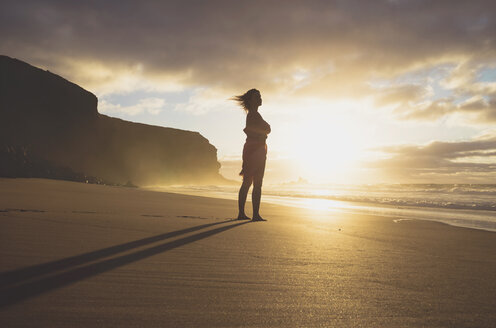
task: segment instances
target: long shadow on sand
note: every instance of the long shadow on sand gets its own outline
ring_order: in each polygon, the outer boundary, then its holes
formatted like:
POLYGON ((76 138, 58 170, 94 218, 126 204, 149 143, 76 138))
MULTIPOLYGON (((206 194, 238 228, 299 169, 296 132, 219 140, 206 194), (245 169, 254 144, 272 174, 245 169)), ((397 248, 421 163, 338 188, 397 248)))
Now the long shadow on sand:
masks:
MULTIPOLYGON (((129 254, 105 260, 67 271, 34 281, 15 286, 3 288, 5 286, 2 282, 2 288, 0 291, 0 307, 4 307, 13 305, 27 299, 49 291, 69 285, 76 282, 125 265, 211 236, 250 222, 246 221, 202 232, 166 243, 129 254)), ((21 272, 24 275, 22 280, 63 269, 82 264, 89 261, 118 253, 133 248, 150 243, 201 229, 215 225, 233 221, 225 221, 197 226, 131 242, 84 254, 19 270, 7 272, 0 276, 2 280, 4 275, 9 277, 17 272, 21 272)), ((15 281, 11 276, 11 284, 15 281)))
POLYGON ((58 260, 6 272, 0 273, 0 288, 4 288, 10 285, 19 283, 32 278, 41 276, 84 264, 96 260, 113 255, 152 243, 199 230, 205 228, 229 222, 232 222, 232 219, 227 221, 218 222, 200 225, 180 230, 173 231, 118 245, 58 260))

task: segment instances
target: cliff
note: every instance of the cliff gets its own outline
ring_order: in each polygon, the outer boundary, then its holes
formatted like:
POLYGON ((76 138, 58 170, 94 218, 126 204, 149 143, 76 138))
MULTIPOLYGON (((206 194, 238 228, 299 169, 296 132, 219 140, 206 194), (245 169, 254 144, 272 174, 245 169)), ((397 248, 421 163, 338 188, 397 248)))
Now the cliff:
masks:
POLYGON ((130 181, 139 185, 181 183, 203 183, 223 180, 218 172, 220 165, 217 160, 216 148, 197 132, 140 124, 106 116, 97 112, 97 97, 91 93, 59 76, 6 56, 0 56, 0 176, 39 176, 12 166, 19 166, 21 162, 28 162, 35 166, 42 162, 44 172, 57 171, 72 171, 79 176, 91 176, 100 181, 124 184, 130 181))

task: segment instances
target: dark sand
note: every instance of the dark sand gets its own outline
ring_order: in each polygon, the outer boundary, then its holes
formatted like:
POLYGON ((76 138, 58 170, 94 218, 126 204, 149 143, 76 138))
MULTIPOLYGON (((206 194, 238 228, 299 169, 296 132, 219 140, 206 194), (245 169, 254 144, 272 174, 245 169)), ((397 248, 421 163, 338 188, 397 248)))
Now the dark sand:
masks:
POLYGON ((0 327, 496 327, 496 233, 454 227, 428 221, 401 221, 395 224, 391 218, 321 212, 263 204, 262 211, 269 222, 230 221, 236 214, 236 203, 232 201, 147 191, 136 189, 34 179, 0 179, 0 327))

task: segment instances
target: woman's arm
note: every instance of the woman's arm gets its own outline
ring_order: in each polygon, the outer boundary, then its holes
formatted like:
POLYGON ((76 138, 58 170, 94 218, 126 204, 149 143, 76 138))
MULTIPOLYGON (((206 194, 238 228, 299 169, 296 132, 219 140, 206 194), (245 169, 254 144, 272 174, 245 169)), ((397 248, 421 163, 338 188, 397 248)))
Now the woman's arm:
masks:
POLYGON ((265 121, 263 119, 259 113, 253 114, 249 113, 247 116, 246 125, 246 131, 262 134, 266 135, 270 133, 271 131, 270 125, 265 121))

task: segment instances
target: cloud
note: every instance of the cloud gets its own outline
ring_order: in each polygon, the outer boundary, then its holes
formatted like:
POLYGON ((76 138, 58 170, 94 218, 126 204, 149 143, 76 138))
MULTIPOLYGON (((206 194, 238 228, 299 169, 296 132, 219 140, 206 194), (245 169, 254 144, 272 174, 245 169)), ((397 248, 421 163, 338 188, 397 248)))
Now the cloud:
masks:
POLYGON ((453 104, 453 100, 450 98, 442 98, 431 101, 426 101, 414 104, 409 104, 404 106, 400 106, 395 109, 396 113, 401 117, 406 119, 429 120, 434 120, 443 117, 447 114, 456 111, 457 106, 453 104))
POLYGON ((425 145, 404 145, 383 147, 375 150, 387 154, 388 158, 369 163, 369 167, 378 169, 389 178, 397 181, 426 182, 450 181, 459 183, 466 182, 488 183, 492 179, 496 178, 496 135, 492 133, 469 141, 447 142, 436 141, 425 145))
POLYGON ((179 111, 188 112, 195 115, 201 115, 211 111, 232 110, 233 106, 233 102, 229 100, 230 96, 224 93, 216 92, 210 89, 201 88, 194 91, 192 96, 189 99, 187 103, 180 103, 175 106, 174 110, 179 111))
POLYGON ((491 124, 496 122, 496 81, 481 81, 480 77, 486 72, 495 69, 475 61, 471 61, 450 67, 442 67, 443 75, 434 79, 428 76, 421 83, 409 84, 396 84, 389 82, 387 86, 375 87, 376 96, 374 101, 378 107, 392 107, 397 117, 403 119, 426 121, 436 120, 452 114, 462 115, 464 123, 491 124), (434 88, 441 89, 445 96, 441 97, 435 92, 434 88))
POLYGON ((98 107, 98 111, 103 114, 114 114, 118 113, 125 114, 130 116, 134 116, 139 114, 146 113, 153 115, 159 114, 163 109, 165 105, 164 99, 156 98, 143 98, 136 104, 128 106, 123 106, 119 104, 114 104, 109 102, 105 100, 100 100, 98 107))
POLYGON ((496 122, 496 93, 487 98, 478 95, 471 98, 466 101, 458 106, 459 109, 465 112, 473 113, 477 113, 477 120, 484 123, 492 123, 496 122))
POLYGON ((326 73, 332 79, 333 74, 350 72, 357 66, 367 76, 375 74, 395 74, 425 63, 456 56, 483 57, 494 56, 494 38, 496 7, 494 1, 402 1, 286 1, 283 7, 279 1, 261 1, 239 2, 227 1, 108 1, 102 2, 26 1, 3 1, 0 19, 1 52, 56 66, 61 57, 76 60, 97 60, 105 64, 116 63, 127 65, 142 63, 146 74, 153 75, 159 72, 173 75, 186 72, 191 73, 185 82, 197 85, 214 85, 227 88, 243 88, 256 84, 270 89, 278 87, 278 80, 291 75, 299 66, 309 70, 317 69, 324 63, 332 63, 338 70, 326 73))
POLYGON ((465 121, 481 124, 494 124, 496 121, 496 94, 486 97, 479 95, 475 95, 459 103, 456 103, 456 98, 444 98, 433 100, 428 100, 416 103, 408 103, 404 101, 399 103, 395 103, 395 113, 400 117, 404 119, 412 119, 424 121, 430 121, 438 119, 454 113, 465 115, 465 121))
MULTIPOLYGON (((255 1, 245 2, 224 0, 202 1, 124 1, 80 2, 53 0, 30 0, 22 1, 4 0, 0 13, 0 52, 49 69, 101 95, 127 92, 138 89, 180 90, 184 88, 210 89, 221 94, 236 94, 255 86, 268 95, 288 94, 293 97, 348 98, 375 98, 378 105, 398 107, 395 112, 400 119, 432 120, 456 113, 468 114, 473 122, 496 122, 493 103, 496 91, 496 81, 478 82, 478 73, 496 64, 496 2, 490 0, 456 1, 335 1, 323 0, 307 1, 287 0, 282 7, 279 1, 255 1), (421 70, 445 65, 452 66, 443 80, 423 83, 397 82, 397 78, 421 70), (390 80, 390 90, 373 88, 370 83, 377 79, 390 80), (485 98, 470 110, 460 102, 473 97, 485 98), (437 97, 435 85, 451 92, 453 98, 437 97)), ((203 110, 191 105, 188 110, 197 112, 203 110)))
POLYGON ((405 84, 403 85, 399 85, 387 88, 383 88, 383 90, 375 99, 376 104, 380 106, 384 106, 392 104, 401 104, 416 103, 423 100, 427 97, 432 95, 432 89, 428 87, 422 85, 414 84, 405 84))

